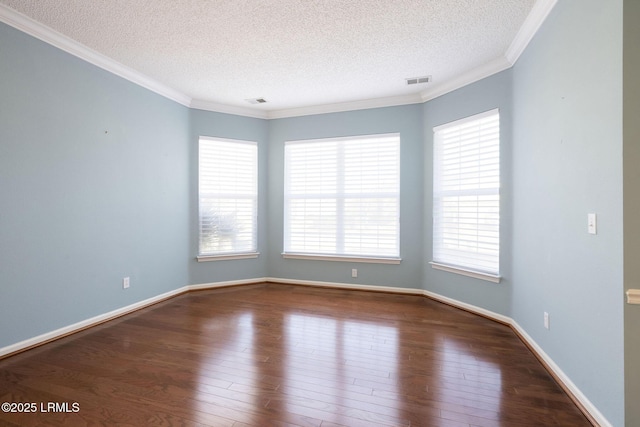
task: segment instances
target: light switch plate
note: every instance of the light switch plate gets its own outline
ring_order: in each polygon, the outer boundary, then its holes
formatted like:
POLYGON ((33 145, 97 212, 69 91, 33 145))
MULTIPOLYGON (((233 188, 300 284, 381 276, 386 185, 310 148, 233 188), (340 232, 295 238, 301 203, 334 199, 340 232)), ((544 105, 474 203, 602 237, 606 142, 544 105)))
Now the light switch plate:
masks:
POLYGON ((588 233, 591 234, 597 234, 597 218, 595 213, 588 213, 588 233))
POLYGON ((544 312, 544 319, 543 317, 544 323, 544 328, 546 329, 550 329, 550 319, 549 314, 548 312, 544 312))

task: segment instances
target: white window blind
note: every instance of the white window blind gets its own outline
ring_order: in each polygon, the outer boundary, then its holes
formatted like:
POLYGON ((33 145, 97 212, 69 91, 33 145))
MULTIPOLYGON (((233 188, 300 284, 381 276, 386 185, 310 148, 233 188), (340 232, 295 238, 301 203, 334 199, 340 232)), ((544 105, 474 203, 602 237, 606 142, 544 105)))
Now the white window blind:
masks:
POLYGON ((285 142, 285 202, 284 249, 285 253, 355 257, 399 258, 399 200, 400 138, 398 134, 387 134, 357 137, 285 142))
POLYGON ((433 232, 433 261, 436 263, 495 276, 499 276, 500 163, 499 110, 493 110, 434 128, 433 232))
POLYGON ((257 143, 247 141, 229 140, 201 137, 199 141, 199 206, 200 228, 199 255, 219 255, 257 252, 257 143))

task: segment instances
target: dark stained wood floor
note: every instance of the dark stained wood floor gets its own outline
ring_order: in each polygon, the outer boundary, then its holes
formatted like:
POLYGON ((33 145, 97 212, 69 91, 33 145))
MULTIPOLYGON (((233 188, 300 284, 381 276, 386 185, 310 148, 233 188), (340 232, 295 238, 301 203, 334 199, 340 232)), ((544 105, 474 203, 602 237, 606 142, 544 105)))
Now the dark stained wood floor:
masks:
POLYGON ((0 426, 92 426, 96 425, 141 426, 320 426, 324 427, 425 426, 457 427, 484 426, 587 426, 591 425, 509 327, 422 297, 272 284, 191 292, 124 317, 0 361, 0 402, 25 402, 38 404, 36 413, 0 413, 0 426))

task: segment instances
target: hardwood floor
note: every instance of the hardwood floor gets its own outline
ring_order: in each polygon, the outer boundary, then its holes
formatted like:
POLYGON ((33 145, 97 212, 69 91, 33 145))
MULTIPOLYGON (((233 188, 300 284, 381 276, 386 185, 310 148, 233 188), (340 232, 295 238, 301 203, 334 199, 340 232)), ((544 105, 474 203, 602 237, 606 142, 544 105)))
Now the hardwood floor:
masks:
POLYGON ((0 361, 0 403, 36 403, 35 413, 0 413, 0 426, 82 426, 107 425, 130 426, 350 426, 437 426, 441 427, 500 426, 591 426, 585 417, 509 327, 422 297, 272 284, 268 284, 188 293, 82 332, 0 361))

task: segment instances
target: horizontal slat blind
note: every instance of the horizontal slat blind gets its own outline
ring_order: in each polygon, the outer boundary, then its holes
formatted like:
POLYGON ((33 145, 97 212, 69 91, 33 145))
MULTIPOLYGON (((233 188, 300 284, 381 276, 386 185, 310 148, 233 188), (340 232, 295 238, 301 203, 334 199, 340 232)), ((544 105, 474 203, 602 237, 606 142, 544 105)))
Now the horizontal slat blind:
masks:
POLYGON ((284 245, 285 253, 375 257, 399 257, 399 195, 400 139, 398 134, 320 140, 294 141, 285 143, 285 228, 284 245))
POLYGON ((255 142, 216 139, 201 137, 199 143, 199 190, 200 236, 199 255, 216 255, 255 252, 257 248, 257 146, 255 142))
POLYGON ((497 109, 434 128, 434 173, 433 196, 433 262, 494 275, 499 275, 500 164, 499 113, 497 109))

